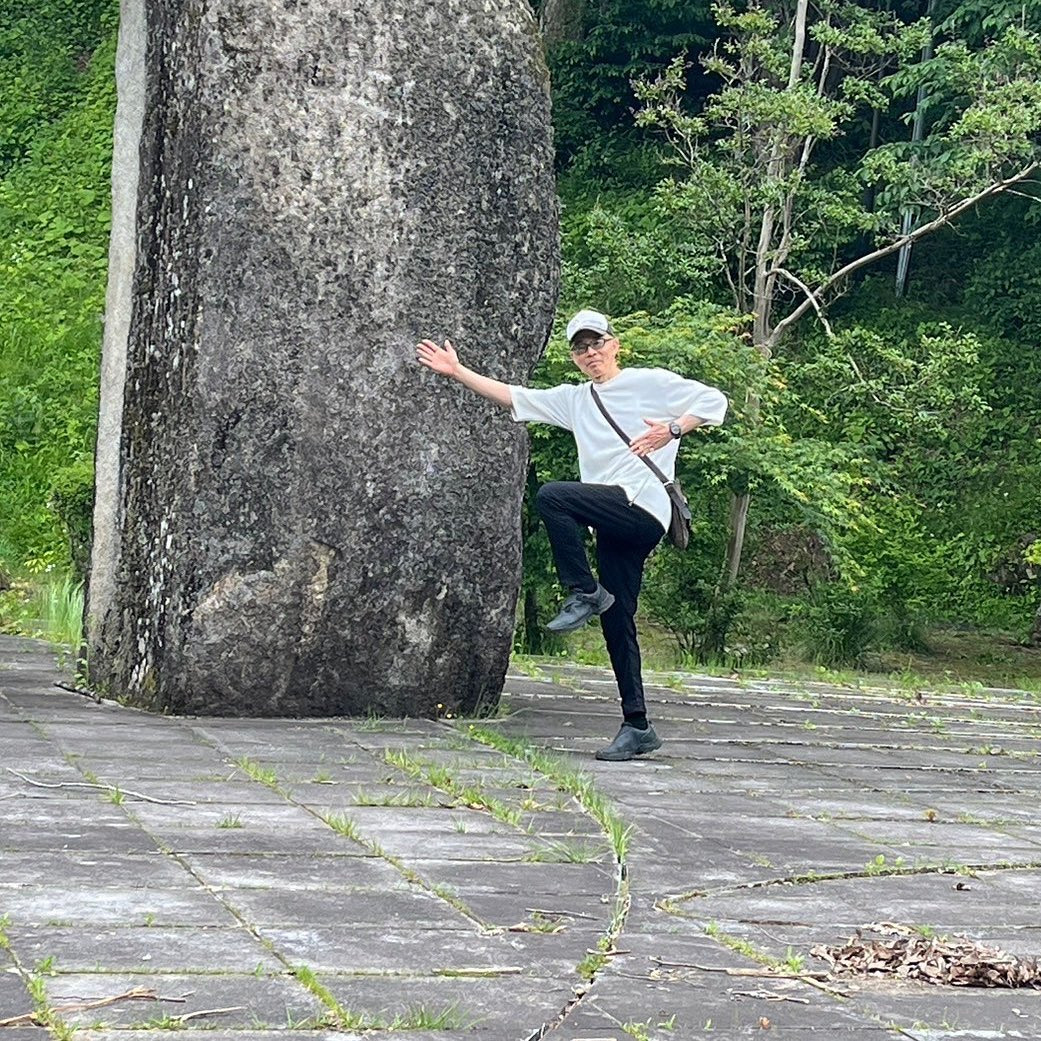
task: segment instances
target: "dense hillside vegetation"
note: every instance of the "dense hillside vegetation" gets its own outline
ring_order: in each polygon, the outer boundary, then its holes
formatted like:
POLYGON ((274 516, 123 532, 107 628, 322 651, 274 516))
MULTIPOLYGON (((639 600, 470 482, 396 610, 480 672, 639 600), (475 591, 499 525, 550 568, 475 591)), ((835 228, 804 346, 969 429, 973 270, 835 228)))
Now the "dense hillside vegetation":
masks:
MULTIPOLYGON (((697 507, 696 544, 687 554, 659 551, 648 574, 642 611, 659 630, 662 660, 751 666, 797 655, 824 663, 921 661, 958 629, 989 634, 979 657, 1027 670, 1015 646, 1039 643, 1041 517, 1041 355, 1035 317, 1041 305, 1041 209, 1034 163, 1041 126, 1041 3, 931 2, 881 5, 835 0, 809 5, 804 43, 792 31, 803 4, 736 5, 670 0, 546 0, 540 5, 553 80, 565 273, 560 311, 596 306, 615 316, 631 364, 662 364, 723 387, 734 402, 727 426, 684 446, 680 471, 697 507), (912 247, 906 280, 898 251, 859 261, 936 222, 912 247)), ((0 573, 36 585, 49 574, 71 589, 85 564, 107 243, 116 5, 106 0, 47 0, 7 4, 0 21, 0 573)), ((545 538, 529 513, 519 649, 553 651, 539 628, 555 598, 545 538)), ((532 428, 532 482, 574 473, 574 452, 559 431, 532 428)), ((555 338, 534 379, 543 384, 574 378, 564 344, 555 338)), ((35 611, 17 589, 0 593, 0 624, 14 627, 35 611)))

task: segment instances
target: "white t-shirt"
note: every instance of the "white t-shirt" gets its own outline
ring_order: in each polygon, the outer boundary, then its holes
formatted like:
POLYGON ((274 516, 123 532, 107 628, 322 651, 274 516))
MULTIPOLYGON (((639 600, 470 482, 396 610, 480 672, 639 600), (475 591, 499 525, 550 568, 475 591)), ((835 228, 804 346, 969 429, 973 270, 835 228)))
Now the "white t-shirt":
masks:
MULTIPOLYGON (((545 422, 572 431, 577 445, 581 482, 621 486, 630 502, 652 514, 667 531, 671 518, 671 503, 661 482, 619 436, 597 408, 588 382, 576 385, 567 384, 544 390, 510 386, 513 420, 545 422)), ((701 419, 707 425, 718 425, 725 418, 728 402, 722 391, 661 368, 625 368, 615 377, 596 386, 602 403, 631 441, 647 430, 644 418, 667 423, 689 414, 701 419)), ((675 439, 648 457, 671 479, 674 475, 679 441, 675 439)))

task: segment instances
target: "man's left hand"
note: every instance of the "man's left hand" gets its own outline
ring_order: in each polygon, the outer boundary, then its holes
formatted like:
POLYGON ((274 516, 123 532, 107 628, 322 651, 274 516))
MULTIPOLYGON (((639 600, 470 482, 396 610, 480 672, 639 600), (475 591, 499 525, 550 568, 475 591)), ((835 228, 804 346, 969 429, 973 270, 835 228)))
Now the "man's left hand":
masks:
POLYGON ((644 422, 650 429, 637 438, 633 439, 630 443, 631 450, 637 455, 642 457, 662 448, 673 439, 667 424, 645 418, 644 422))

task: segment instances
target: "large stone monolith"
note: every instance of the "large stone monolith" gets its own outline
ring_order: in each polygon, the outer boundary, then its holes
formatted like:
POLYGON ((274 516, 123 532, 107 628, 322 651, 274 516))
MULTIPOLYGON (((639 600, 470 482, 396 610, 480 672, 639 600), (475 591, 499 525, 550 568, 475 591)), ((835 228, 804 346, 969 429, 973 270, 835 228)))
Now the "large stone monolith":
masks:
POLYGON ((260 715, 468 713, 495 705, 508 659, 520 565, 519 511, 526 458, 524 432, 502 411, 414 363, 417 338, 451 336, 465 361, 507 382, 525 382, 549 335, 557 284, 557 231, 547 77, 527 0, 311 0, 124 0, 119 55, 112 259, 103 364, 95 535, 87 614, 89 670, 95 684, 148 707, 174 711, 260 715))

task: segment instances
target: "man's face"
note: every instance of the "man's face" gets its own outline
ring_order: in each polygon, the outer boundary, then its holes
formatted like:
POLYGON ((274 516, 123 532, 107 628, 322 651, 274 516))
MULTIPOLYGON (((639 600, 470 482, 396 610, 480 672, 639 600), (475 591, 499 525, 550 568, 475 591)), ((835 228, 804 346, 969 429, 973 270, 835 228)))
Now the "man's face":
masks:
POLYGON ((583 373, 591 378, 602 376, 617 368, 617 356, 620 344, 616 337, 611 334, 601 335, 591 331, 579 331, 571 342, 571 355, 575 364, 583 373))

